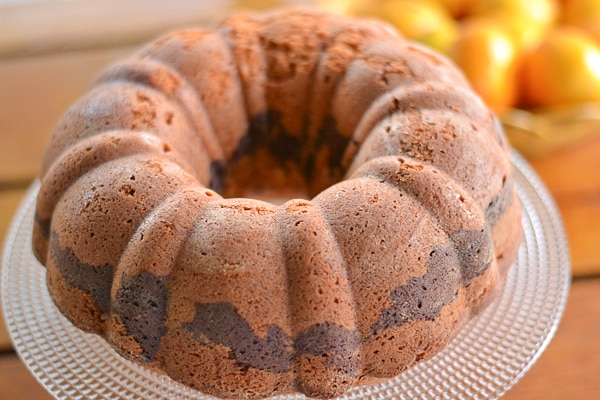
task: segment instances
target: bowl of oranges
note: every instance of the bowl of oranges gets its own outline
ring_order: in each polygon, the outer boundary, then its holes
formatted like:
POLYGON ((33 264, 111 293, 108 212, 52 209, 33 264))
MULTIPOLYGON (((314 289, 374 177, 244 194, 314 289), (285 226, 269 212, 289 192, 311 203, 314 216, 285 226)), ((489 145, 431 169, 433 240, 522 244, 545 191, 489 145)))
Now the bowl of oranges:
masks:
POLYGON ((390 22, 406 37, 432 47, 454 61, 463 71, 475 90, 502 121, 513 146, 529 158, 540 157, 576 142, 590 135, 600 134, 600 0, 372 0, 362 1, 320 0, 318 4, 335 12, 355 15, 376 17, 390 22))

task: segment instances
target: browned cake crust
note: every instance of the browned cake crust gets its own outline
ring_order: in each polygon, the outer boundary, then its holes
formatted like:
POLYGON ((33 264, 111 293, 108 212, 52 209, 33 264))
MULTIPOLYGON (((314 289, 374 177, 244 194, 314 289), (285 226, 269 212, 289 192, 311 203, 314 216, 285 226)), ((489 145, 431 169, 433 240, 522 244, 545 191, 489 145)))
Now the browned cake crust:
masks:
POLYGON ((442 350, 463 324, 488 303, 514 260, 521 238, 520 207, 511 173, 507 143, 496 119, 473 93, 460 73, 444 58, 399 37, 391 28, 378 22, 348 19, 312 11, 289 11, 272 14, 233 16, 213 31, 191 30, 167 34, 144 47, 132 57, 107 69, 90 91, 67 112, 53 133, 44 160, 36 213, 33 244, 36 256, 47 267, 48 287, 57 306, 77 327, 102 335, 124 357, 164 371, 172 378, 212 395, 230 398, 254 398, 299 391, 314 397, 334 397, 357 385, 396 375, 442 350), (295 198, 281 204, 248 198, 253 196, 295 198))

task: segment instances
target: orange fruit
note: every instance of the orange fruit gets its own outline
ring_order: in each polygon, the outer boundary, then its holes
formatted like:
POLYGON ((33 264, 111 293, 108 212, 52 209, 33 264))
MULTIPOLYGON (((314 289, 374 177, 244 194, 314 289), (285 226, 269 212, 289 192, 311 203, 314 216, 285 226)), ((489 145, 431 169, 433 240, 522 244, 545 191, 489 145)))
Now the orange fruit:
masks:
POLYGON ((472 15, 477 16, 497 16, 511 18, 523 18, 529 21, 533 24, 546 26, 551 25, 557 20, 559 8, 559 5, 556 0, 476 0, 472 8, 472 15))
POLYGON ((440 4, 447 8, 453 17, 459 19, 465 17, 470 13, 473 6, 475 0, 437 0, 440 4))
POLYGON ((577 26, 587 31, 600 43, 600 1, 596 0, 565 0, 563 4, 562 16, 562 20, 565 24, 577 26))
POLYGON ((387 21, 394 25, 405 37, 425 44, 443 53, 447 52, 456 38, 458 30, 458 24, 451 16, 447 10, 434 1, 396 0, 385 0, 381 1, 367 2, 360 10, 360 14, 374 16, 387 21))
POLYGON ((457 65, 461 68, 475 90, 492 110, 500 114, 516 103, 517 95, 517 66, 518 54, 515 46, 508 33, 499 25, 486 20, 472 20, 465 23, 451 51, 451 56, 457 65))
POLYGON ((600 49, 594 40, 581 29, 565 27, 556 29, 548 34, 539 46, 526 55, 523 61, 522 80, 524 101, 530 106, 542 106, 594 101, 600 101, 600 49))
POLYGON ((505 25, 519 49, 527 49, 536 45, 556 22, 558 18, 559 5, 556 0, 477 0, 472 8, 472 12, 473 16, 477 16, 498 19, 505 25))

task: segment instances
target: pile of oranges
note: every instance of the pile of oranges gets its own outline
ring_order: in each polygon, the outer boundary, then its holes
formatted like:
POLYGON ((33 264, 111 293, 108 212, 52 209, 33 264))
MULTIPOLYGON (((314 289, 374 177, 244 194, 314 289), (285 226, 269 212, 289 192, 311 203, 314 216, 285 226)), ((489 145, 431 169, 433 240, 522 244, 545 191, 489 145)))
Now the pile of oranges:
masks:
POLYGON ((534 109, 594 102, 600 102, 600 0, 389 0, 349 1, 321 0, 336 11, 355 15, 379 17, 395 25, 406 37, 423 43, 445 54, 461 67, 474 89, 494 111, 501 116, 512 109, 534 109))

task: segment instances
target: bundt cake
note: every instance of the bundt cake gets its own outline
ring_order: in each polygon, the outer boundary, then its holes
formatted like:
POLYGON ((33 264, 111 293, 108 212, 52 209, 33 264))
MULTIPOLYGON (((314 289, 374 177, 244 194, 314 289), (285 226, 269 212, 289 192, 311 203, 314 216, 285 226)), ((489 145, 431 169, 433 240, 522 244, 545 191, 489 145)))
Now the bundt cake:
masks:
POLYGON ((164 35, 101 74, 88 93, 67 111, 52 134, 43 161, 33 236, 34 254, 47 268, 47 286, 59 310, 79 328, 101 335, 125 358, 164 371, 172 378, 208 394, 228 398, 256 398, 298 391, 312 397, 334 397, 355 386, 394 376, 441 351, 467 321, 488 303, 515 258, 521 238, 520 206, 511 172, 507 144, 499 123, 447 59, 406 40, 382 22, 350 19, 310 10, 234 15, 213 30, 191 29, 164 35))

